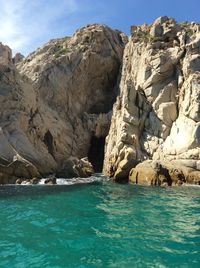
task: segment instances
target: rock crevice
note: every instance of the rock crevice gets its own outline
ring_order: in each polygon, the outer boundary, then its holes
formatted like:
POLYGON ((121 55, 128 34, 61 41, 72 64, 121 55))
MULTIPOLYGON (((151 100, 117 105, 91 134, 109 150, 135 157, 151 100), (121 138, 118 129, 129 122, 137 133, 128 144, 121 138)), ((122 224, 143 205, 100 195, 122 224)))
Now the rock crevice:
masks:
POLYGON ((117 95, 117 79, 121 66, 124 47, 127 41, 125 35, 106 26, 95 24, 79 29, 72 37, 52 40, 23 59, 22 55, 18 54, 12 60, 12 51, 7 47, 0 43, 0 125, 1 129, 0 136, 0 183, 12 183, 19 179, 29 179, 51 173, 66 177, 75 176, 87 176, 91 174, 92 168, 87 159, 91 144, 92 137, 103 138, 108 134, 110 124, 112 107, 117 95), (18 172, 15 171, 17 165, 18 172))

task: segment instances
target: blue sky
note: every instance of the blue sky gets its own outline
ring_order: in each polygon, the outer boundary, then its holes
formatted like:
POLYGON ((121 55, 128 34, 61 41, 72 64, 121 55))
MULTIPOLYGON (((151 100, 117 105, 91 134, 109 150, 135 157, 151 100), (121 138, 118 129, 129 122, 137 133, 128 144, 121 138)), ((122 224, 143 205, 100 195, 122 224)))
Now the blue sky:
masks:
POLYGON ((75 30, 87 24, 96 22, 106 24, 111 27, 122 31, 129 35, 130 25, 137 25, 145 23, 152 23, 158 17, 162 15, 167 15, 175 18, 178 22, 187 21, 194 21, 200 23, 200 0, 121 0, 47 0, 0 0, 0 41, 10 46, 14 52, 19 51, 25 55, 31 52, 46 42, 50 39, 58 37, 63 37, 67 35, 72 35, 75 30))

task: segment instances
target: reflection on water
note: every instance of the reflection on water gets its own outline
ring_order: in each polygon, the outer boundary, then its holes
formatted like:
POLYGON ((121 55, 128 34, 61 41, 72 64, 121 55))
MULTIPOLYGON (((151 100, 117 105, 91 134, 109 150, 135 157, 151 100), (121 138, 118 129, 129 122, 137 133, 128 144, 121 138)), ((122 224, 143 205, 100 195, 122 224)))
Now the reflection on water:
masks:
MULTIPOLYGON (((185 267, 194 267, 200 261, 200 257, 196 254, 200 252, 200 189, 184 188, 170 188, 140 187, 136 186, 132 187, 120 186, 111 188, 109 184, 108 187, 104 187, 101 192, 97 194, 102 201, 95 207, 105 213, 105 219, 104 228, 93 229, 98 237, 116 238, 113 243, 117 243, 119 247, 124 248, 124 245, 131 247, 138 253, 142 253, 144 264, 148 263, 149 254, 154 254, 154 265, 160 264, 167 265, 164 259, 160 260, 160 257, 166 254, 166 261, 170 257, 173 262, 178 264, 182 258, 181 263, 185 263, 185 267), (188 256, 184 254, 190 254, 192 259, 189 258, 192 263, 188 262, 188 256)), ((153 260, 148 264, 152 265, 153 260)), ((130 260, 133 260, 131 255, 130 260)))

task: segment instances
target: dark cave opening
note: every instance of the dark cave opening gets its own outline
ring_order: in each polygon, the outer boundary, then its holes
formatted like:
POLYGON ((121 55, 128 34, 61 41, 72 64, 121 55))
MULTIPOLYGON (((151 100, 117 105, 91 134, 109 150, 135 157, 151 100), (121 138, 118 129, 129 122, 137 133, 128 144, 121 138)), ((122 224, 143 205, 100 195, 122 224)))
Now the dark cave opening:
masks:
POLYGON ((43 141, 45 144, 48 150, 49 154, 51 154, 54 159, 54 150, 53 141, 53 137, 49 130, 45 133, 43 141))
POLYGON ((96 173, 102 172, 103 167, 104 155, 105 137, 102 137, 98 138, 94 136, 93 135, 91 139, 90 148, 88 154, 88 158, 91 163, 93 166, 95 172, 98 172, 96 173))

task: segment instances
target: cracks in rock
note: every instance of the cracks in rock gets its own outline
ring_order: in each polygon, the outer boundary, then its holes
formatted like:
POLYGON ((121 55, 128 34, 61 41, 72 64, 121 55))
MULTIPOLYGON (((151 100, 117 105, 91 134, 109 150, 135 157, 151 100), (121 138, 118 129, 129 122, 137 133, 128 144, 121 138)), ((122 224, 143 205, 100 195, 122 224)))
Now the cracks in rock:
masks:
POLYGON ((180 98, 184 97, 183 96, 183 92, 181 91, 182 87, 183 83, 184 85, 185 80, 182 68, 183 67, 182 64, 182 60, 185 58, 187 51, 186 47, 184 47, 183 51, 178 60, 176 66, 175 79, 177 83, 177 91, 176 98, 177 114, 177 118, 179 117, 179 113, 180 109, 179 104, 180 98), (178 78, 179 74, 181 75, 182 79, 181 85, 180 86, 178 82, 179 76, 178 78))
POLYGON ((115 48, 110 40, 110 39, 106 33, 106 31, 104 31, 104 33, 111 47, 115 53, 115 54, 118 60, 118 54, 116 50, 115 49, 115 48))
POLYGON ((37 113, 38 115, 39 112, 38 107, 34 112, 32 108, 31 107, 30 114, 30 119, 29 117, 28 124, 33 127, 34 127, 33 124, 33 120, 37 113))

